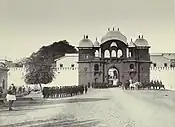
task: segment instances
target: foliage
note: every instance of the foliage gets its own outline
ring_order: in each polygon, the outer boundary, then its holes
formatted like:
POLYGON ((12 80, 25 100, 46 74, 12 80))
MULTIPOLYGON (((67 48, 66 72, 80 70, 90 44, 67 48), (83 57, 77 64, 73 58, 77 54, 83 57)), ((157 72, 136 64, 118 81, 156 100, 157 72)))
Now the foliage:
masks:
POLYGON ((52 81, 54 77, 54 71, 52 67, 52 63, 51 65, 47 60, 46 58, 46 61, 43 57, 37 56, 34 55, 36 54, 32 54, 30 57, 30 58, 27 59, 25 63, 26 72, 25 77, 25 82, 28 84, 47 84, 51 82, 52 82, 52 81))
POLYGON ((76 53, 77 51, 74 46, 69 45, 69 44, 66 40, 62 40, 64 41, 56 42, 48 46, 43 46, 38 52, 34 53, 28 58, 25 59, 24 63, 25 69, 26 67, 26 72, 24 80, 26 83, 27 84, 40 84, 40 88, 41 86, 41 84, 46 84, 51 83, 54 78, 54 71, 53 66, 52 68, 55 59, 61 57, 65 55, 65 53, 76 53))
POLYGON ((52 44, 48 46, 44 46, 40 48, 40 50, 35 54, 39 54, 43 56, 44 57, 49 57, 50 61, 51 62, 53 63, 55 59, 56 59, 65 55, 65 53, 77 53, 77 51, 74 46, 70 45, 66 40, 62 40, 64 41, 55 42, 52 44))

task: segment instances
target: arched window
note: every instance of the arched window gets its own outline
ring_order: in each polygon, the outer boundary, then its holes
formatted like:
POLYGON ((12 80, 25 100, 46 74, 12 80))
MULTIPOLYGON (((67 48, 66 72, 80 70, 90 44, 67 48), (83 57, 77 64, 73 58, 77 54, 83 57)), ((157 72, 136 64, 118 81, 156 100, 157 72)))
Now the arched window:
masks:
POLYGON ((129 68, 132 69, 134 69, 134 64, 130 64, 129 68))
POLYGON ((116 43, 117 42, 112 42, 110 46, 111 47, 118 47, 116 43))
POLYGON ((117 55, 115 50, 112 50, 111 55, 112 57, 116 57, 117 55))
POLYGON ((122 50, 120 48, 117 53, 118 58, 120 58, 123 54, 122 50))
POLYGON ((96 64, 94 66, 94 71, 99 71, 99 66, 100 65, 96 64))
POLYGON ((99 57, 99 51, 97 49, 95 52, 95 57, 99 57))
POLYGON ((104 58, 110 58, 110 54, 109 50, 105 50, 104 54, 104 58))
POLYGON ((5 88, 5 80, 3 78, 2 87, 4 90, 5 88))
POLYGON ((101 47, 99 50, 99 56, 101 59, 101 47))
POLYGON ((129 54, 129 49, 127 47, 126 51, 127 53, 127 58, 130 57, 129 54))

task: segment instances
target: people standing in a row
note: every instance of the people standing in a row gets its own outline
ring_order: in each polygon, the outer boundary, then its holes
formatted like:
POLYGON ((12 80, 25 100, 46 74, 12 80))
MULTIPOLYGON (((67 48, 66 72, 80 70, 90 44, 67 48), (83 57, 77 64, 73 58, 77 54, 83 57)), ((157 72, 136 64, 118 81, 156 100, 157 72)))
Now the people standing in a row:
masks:
POLYGON ((14 84, 11 84, 8 90, 8 92, 6 98, 9 103, 9 111, 13 110, 12 109, 12 106, 14 102, 16 99, 16 86, 15 88, 14 84))
POLYGON ((43 97, 45 98, 54 97, 52 98, 59 97, 63 97, 70 96, 79 95, 85 93, 87 93, 88 89, 88 86, 84 85, 86 86, 82 85, 78 85, 80 86, 68 86, 52 87, 44 87, 42 93, 43 93, 43 97))
POLYGON ((154 89, 161 89, 161 88, 165 89, 165 87, 162 83, 162 81, 155 80, 151 80, 150 84, 149 85, 150 90, 152 86, 153 88, 154 89))

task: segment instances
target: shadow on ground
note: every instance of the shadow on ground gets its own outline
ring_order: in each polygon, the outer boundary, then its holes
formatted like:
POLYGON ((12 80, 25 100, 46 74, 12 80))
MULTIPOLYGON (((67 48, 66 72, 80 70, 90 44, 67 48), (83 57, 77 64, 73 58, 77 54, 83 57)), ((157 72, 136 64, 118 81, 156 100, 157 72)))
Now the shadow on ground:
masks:
POLYGON ((77 120, 73 115, 69 114, 67 114, 67 116, 63 114, 60 114, 54 118, 45 120, 28 121, 19 123, 12 124, 0 126, 1 127, 10 127, 8 126, 13 127, 85 127, 98 126, 100 123, 100 121, 96 119, 82 120, 77 120))
MULTIPOLYGON (((19 101, 18 103, 18 101, 14 103, 13 107, 17 108, 16 107, 18 108, 14 110, 15 111, 20 111, 35 110, 49 108, 49 107, 37 107, 32 108, 29 106, 35 106, 48 105, 59 104, 74 103, 80 103, 93 102, 102 101, 109 100, 109 98, 69 98, 71 99, 66 99, 56 100, 52 99, 54 100, 42 100, 38 101, 40 100, 34 101, 36 100, 26 101, 19 101)), ((0 113, 5 112, 7 112, 7 109, 4 109, 4 110, 0 110, 0 113)), ((6 107, 6 108, 8 107, 7 103, 5 106, 4 104, 4 108, 6 107)), ((56 106, 50 106, 50 107, 51 108, 56 106)), ((13 112, 13 111, 9 111, 12 112, 13 112)))

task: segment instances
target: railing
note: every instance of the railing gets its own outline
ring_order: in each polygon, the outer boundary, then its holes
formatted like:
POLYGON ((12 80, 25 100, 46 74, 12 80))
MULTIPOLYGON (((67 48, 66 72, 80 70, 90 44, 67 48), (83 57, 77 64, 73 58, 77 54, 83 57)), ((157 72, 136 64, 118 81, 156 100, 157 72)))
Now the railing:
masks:
POLYGON ((150 67, 150 70, 175 70, 175 67, 150 67))

